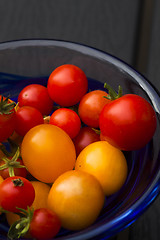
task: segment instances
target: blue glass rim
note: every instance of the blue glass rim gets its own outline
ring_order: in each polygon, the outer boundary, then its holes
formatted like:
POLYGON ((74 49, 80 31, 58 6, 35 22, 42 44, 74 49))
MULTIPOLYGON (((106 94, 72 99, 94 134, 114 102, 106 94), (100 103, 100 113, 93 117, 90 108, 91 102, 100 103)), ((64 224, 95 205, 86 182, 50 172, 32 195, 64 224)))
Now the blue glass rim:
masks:
MULTIPOLYGON (((44 46, 48 47, 51 46, 62 47, 80 52, 85 54, 108 62, 114 65, 131 76, 137 82, 138 82, 141 87, 148 95, 151 100, 156 112, 160 115, 160 99, 158 90, 140 73, 134 69, 130 65, 116 57, 112 55, 100 50, 83 44, 61 40, 47 39, 25 39, 23 40, 17 40, 5 42, 0 43, 0 51, 10 48, 14 48, 28 46, 44 46), (157 98, 154 97, 156 94, 157 98)), ((158 171, 157 175, 141 197, 130 207, 122 213, 117 216, 112 220, 108 222, 104 222, 103 224, 99 226, 94 229, 93 228, 78 232, 69 237, 69 239, 76 239, 74 240, 87 239, 96 236, 105 232, 107 232, 107 238, 112 236, 131 224, 144 212, 155 199, 158 195, 160 191, 160 171, 158 171)), ((68 239, 67 237, 63 237, 59 239, 68 239)))

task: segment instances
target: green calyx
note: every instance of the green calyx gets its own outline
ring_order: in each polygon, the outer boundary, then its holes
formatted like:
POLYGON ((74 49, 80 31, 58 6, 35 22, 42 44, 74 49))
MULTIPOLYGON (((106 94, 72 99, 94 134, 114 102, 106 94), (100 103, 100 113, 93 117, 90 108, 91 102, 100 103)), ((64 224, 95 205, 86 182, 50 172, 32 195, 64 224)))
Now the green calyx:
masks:
POLYGON ((19 239, 19 238, 24 236, 29 230, 30 226, 30 223, 32 219, 34 213, 34 209, 32 209, 28 207, 27 210, 22 209, 20 208, 16 208, 20 211, 17 213, 16 214, 20 216, 20 219, 14 222, 11 226, 8 232, 8 238, 11 239, 19 239))
POLYGON ((8 102, 9 98, 10 97, 8 97, 4 99, 3 95, 1 98, 0 105, 0 115, 6 114, 10 114, 13 112, 11 111, 16 105, 16 103, 14 102, 9 102, 11 103, 8 102))
POLYGON ((10 177, 15 176, 14 169, 17 168, 26 168, 25 166, 20 164, 21 163, 17 161, 20 156, 20 150, 18 146, 17 149, 17 150, 11 159, 10 159, 6 157, 2 157, 2 159, 5 163, 4 164, 0 166, 0 170, 3 170, 8 168, 9 172, 9 175, 10 177))
POLYGON ((108 90, 108 96, 104 96, 104 98, 106 98, 110 100, 115 100, 121 97, 122 95, 122 88, 119 84, 118 90, 118 93, 112 89, 112 88, 109 84, 105 83, 104 84, 104 88, 108 90))

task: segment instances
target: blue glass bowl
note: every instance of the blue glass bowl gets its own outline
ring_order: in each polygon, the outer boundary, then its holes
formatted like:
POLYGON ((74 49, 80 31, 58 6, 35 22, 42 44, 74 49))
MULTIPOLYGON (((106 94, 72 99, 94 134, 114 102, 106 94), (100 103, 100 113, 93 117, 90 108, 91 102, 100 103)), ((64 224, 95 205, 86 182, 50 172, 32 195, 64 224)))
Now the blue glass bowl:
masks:
MULTIPOLYGON (((119 84, 123 87, 123 93, 134 93, 143 97, 149 101, 155 109, 157 116, 157 129, 153 138, 144 148, 137 151, 125 152, 126 157, 128 162, 129 172, 127 180, 125 184, 119 192, 106 199, 105 205, 97 221, 91 226, 79 232, 71 232, 62 229, 55 239, 72 239, 76 240, 89 239, 106 239, 114 235, 134 222, 146 209, 153 201, 160 191, 160 146, 159 142, 160 136, 160 98, 158 92, 144 77, 122 61, 108 54, 93 48, 70 42, 50 40, 22 40, 3 43, 0 44, 0 93, 6 96, 10 95, 11 98, 16 99, 19 92, 26 85, 32 83, 40 83, 46 85, 48 77, 53 70, 60 65, 65 64, 74 64, 78 66, 84 71, 88 78, 89 82, 89 87, 91 90, 99 88, 103 89, 103 83, 107 82, 116 90, 119 84)), ((8 227, 3 214, 0 220, 0 239, 6 239, 6 235, 8 227)))

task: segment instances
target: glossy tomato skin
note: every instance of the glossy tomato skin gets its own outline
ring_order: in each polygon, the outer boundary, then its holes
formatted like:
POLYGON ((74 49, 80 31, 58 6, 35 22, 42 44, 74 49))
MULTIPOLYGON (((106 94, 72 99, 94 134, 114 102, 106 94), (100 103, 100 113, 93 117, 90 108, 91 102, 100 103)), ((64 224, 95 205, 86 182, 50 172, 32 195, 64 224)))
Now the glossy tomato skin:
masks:
POLYGON ((103 189, 106 196, 109 196, 115 193, 120 190, 121 186, 122 187, 126 180, 128 172, 128 168, 126 159, 122 151, 114 147, 106 141, 100 141, 92 143, 82 150, 78 157, 76 161, 75 168, 75 170, 79 170, 84 171, 96 177, 100 183, 103 189))
POLYGON ((156 115, 154 110, 150 103, 143 98, 137 95, 133 94, 127 94, 115 100, 114 100, 109 104, 104 107, 100 115, 100 121, 101 139, 106 140, 113 145, 118 148, 122 150, 127 150, 127 151, 139 149, 143 147, 150 141, 153 136, 155 132, 157 123, 156 119, 156 115))
POLYGON ((70 64, 66 64, 60 66, 53 71, 50 75, 48 81, 47 88, 50 96, 53 101, 62 106, 65 107, 71 106, 77 104, 85 93, 87 92, 88 88, 88 81, 86 76, 84 72, 78 67, 74 65, 70 64))
POLYGON ((70 109, 66 108, 60 108, 53 112, 53 113, 50 118, 50 124, 56 125, 57 126, 61 128, 73 139, 79 133, 81 126, 81 121, 77 113, 74 111, 70 109))
MULTIPOLYGON (((15 176, 20 176, 25 178, 27 177, 27 173, 28 173, 26 168, 14 168, 14 172, 15 176)), ((10 169, 6 168, 2 170, 0 170, 0 174, 3 178, 4 179, 8 178, 9 176, 10 178, 9 174, 9 170, 10 169)), ((22 160, 19 158, 20 159, 15 160, 21 164, 19 165, 24 165, 22 160)), ((1 166, 6 163, 2 160, 0 160, 0 166, 1 166)))
POLYGON ((25 88, 24 87, 20 93, 19 92, 18 99, 19 107, 26 106, 30 106, 35 108, 39 110, 42 114, 43 115, 49 115, 53 109, 53 101, 49 96, 48 91, 46 87, 39 84, 29 84, 31 85, 27 85, 25 88))
MULTIPOLYGON (((30 181, 34 188, 35 192, 35 197, 33 202, 30 208, 35 210, 41 208, 47 208, 47 200, 50 189, 50 186, 47 184, 43 183, 39 181, 30 181)), ((21 218, 20 217, 20 216, 15 213, 9 212, 7 212, 6 215, 7 221, 10 226, 16 221, 21 218)))
POLYGON ((61 227, 61 223, 60 220, 56 214, 50 210, 45 208, 39 208, 41 209, 36 209, 34 212, 34 214, 30 224, 29 232, 33 238, 37 239, 41 239, 45 240, 50 239, 56 236, 58 233, 61 227))
POLYGON ((16 207, 25 209, 33 203, 35 196, 35 192, 34 188, 30 182, 25 178, 18 176, 14 176, 16 177, 10 177, 4 180, 0 186, 0 205, 6 210, 13 212, 18 212, 17 208, 16 207))
POLYGON ((99 126, 99 119, 100 113, 103 108, 106 104, 110 102, 110 100, 106 98, 104 98, 104 96, 107 97, 108 94, 104 91, 100 90, 94 90, 84 95, 81 100, 78 108, 78 112, 81 119, 87 126, 98 128, 99 126))
POLYGON ((49 124, 41 124, 29 130, 25 136, 22 142, 21 149, 21 154, 24 164, 32 175, 39 180, 46 183, 53 183, 58 176, 64 172, 73 169, 75 164, 76 156, 75 148, 73 143, 71 139, 67 133, 60 128, 56 126, 49 124))
POLYGON ((15 130, 20 136, 24 136, 31 128, 37 125, 43 124, 44 122, 43 117, 40 111, 37 109, 33 107, 28 106, 24 106, 20 108, 19 108, 16 113, 16 123, 15 130))
MULTIPOLYGON (((0 142, 2 142, 6 140, 11 136, 15 128, 15 109, 13 108, 10 112, 9 114, 3 114, 5 113, 0 114, 0 142)), ((0 102, 2 97, 0 94, 0 102)), ((6 99, 5 97, 4 99, 6 99)), ((10 102, 9 100, 8 102, 10 102)))
POLYGON ((104 203, 104 193, 102 188, 100 184, 94 176, 82 171, 72 170, 64 173, 56 179, 51 188, 50 192, 48 196, 48 204, 49 208, 57 214, 61 221, 62 227, 71 230, 80 230, 85 228, 94 223, 103 207, 104 203))
POLYGON ((100 135, 94 131, 91 127, 82 127, 79 132, 78 134, 73 140, 76 150, 76 155, 78 156, 81 151, 87 146, 92 143, 100 140, 100 135))

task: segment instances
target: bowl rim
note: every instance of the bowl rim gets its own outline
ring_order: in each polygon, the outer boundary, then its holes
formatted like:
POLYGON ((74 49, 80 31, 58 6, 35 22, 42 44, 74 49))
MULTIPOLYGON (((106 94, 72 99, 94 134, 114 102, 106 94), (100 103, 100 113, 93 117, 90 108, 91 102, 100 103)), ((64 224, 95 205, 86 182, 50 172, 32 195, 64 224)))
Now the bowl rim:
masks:
MULTIPOLYGON (((27 46, 51 46, 64 47, 68 49, 74 50, 96 58, 109 62, 128 74, 134 79, 138 82, 142 89, 147 93, 153 104, 156 112, 160 115, 160 95, 158 91, 152 84, 149 80, 136 70, 124 61, 108 53, 93 47, 80 43, 62 40, 52 39, 21 39, 17 40, 13 40, 0 43, 0 51, 9 48, 13 48, 27 46), (157 95, 156 99, 155 100, 154 95, 157 95)), ((160 169, 152 182, 142 196, 132 205, 119 215, 115 217, 115 219, 105 223, 95 229, 93 229, 86 231, 81 231, 77 233, 72 234, 69 238, 70 239, 86 239, 107 232, 107 236, 110 237, 116 234, 134 222, 149 206, 155 199, 158 195, 160 191, 160 169)), ((69 239, 67 237, 63 237, 59 239, 69 239)))

